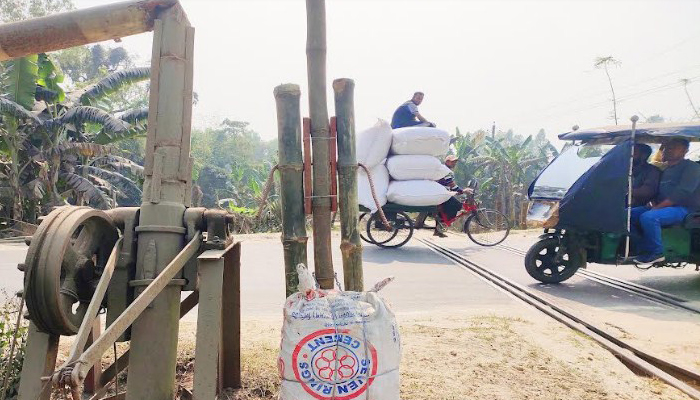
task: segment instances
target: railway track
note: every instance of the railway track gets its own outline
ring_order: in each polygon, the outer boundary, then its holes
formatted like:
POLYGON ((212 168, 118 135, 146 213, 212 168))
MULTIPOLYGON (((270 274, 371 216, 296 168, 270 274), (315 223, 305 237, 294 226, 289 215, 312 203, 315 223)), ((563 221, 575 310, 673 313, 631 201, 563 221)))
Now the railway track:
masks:
POLYGON ((453 262, 457 265, 487 281, 563 324, 586 335, 611 352, 631 369, 649 376, 655 377, 680 390, 696 400, 700 400, 700 374, 647 353, 606 332, 600 328, 558 305, 541 295, 478 264, 471 261, 459 254, 428 239, 420 238, 417 239, 439 255, 453 262))
MULTIPOLYGON (((686 310, 693 313, 700 314, 700 308, 689 304, 688 300, 666 292, 661 291, 631 282, 596 272, 583 269, 579 269, 576 274, 580 277, 636 295, 661 304, 686 310)), ((521 256, 525 256, 526 252, 520 249, 505 245, 499 245, 495 247, 521 256)))

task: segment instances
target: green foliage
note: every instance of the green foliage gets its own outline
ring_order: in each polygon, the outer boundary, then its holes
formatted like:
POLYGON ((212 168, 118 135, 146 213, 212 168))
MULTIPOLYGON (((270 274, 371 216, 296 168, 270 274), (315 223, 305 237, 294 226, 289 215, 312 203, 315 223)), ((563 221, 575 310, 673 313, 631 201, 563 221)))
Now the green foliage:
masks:
MULTIPOLYGON (((85 202, 99 208, 111 208, 118 202, 124 205, 140 205, 142 179, 134 160, 111 160, 103 165, 91 165, 91 159, 102 158, 115 152, 119 154, 120 149, 106 145, 145 134, 147 112, 139 108, 115 114, 109 109, 100 108, 105 102, 96 102, 117 94, 130 84, 148 78, 148 68, 112 74, 86 88, 64 93, 64 75, 49 56, 41 54, 32 58, 5 63, 0 82, 0 176, 7 180, 5 184, 15 196, 11 204, 7 203, 1 208, 13 219, 21 220, 28 214, 31 223, 38 208, 46 212, 50 207, 67 203, 78 204, 85 202), (83 106, 78 100, 84 96, 97 106, 83 106), (17 103, 14 99, 23 100, 25 104, 17 103)), ((137 158, 141 152, 126 152, 124 154, 137 158)))
POLYGON ((23 20, 33 18, 54 14, 60 12, 74 9, 75 7, 71 0, 2 0, 0 3, 0 22, 4 23, 23 20))
POLYGON ((28 327, 26 322, 21 323, 19 327, 16 326, 18 309, 17 302, 9 301, 7 299, 0 309, 0 348, 2 371, 2 377, 8 376, 8 381, 7 390, 4 397, 7 399, 13 399, 17 398, 21 371, 25 353, 26 340, 28 327), (10 360, 10 349, 15 340, 14 357, 10 360))
POLYGON ((491 137, 486 131, 462 134, 458 128, 453 146, 456 154, 461 160, 455 169, 455 179, 463 185, 469 180, 475 180, 479 182, 479 193, 483 205, 490 208, 496 208, 513 218, 520 203, 526 200, 526 193, 530 183, 558 152, 545 137, 545 133, 541 130, 535 137, 529 136, 525 138, 510 131, 506 132, 499 132, 495 137, 491 137))
POLYGON ((50 97, 45 94, 41 97, 50 102, 63 102, 65 99, 65 93, 63 89, 60 85, 64 80, 64 75, 56 66, 52 61, 45 53, 38 54, 38 74, 37 85, 39 85, 42 90, 50 92, 50 97))
POLYGON ((272 167, 276 164, 276 141, 263 141, 257 133, 248 128, 248 123, 225 119, 217 129, 193 130, 191 152, 195 160, 193 171, 193 179, 200 187, 203 193, 202 205, 209 207, 216 207, 220 199, 230 199, 232 204, 237 207, 257 208, 262 188, 272 167))
POLYGON ((3 62, 3 76, 1 76, 3 97, 16 103, 30 111, 34 105, 37 82, 39 75, 38 67, 37 63, 38 59, 37 55, 18 58, 3 62))
POLYGON ((140 68, 132 68, 111 73, 97 82, 85 88, 77 101, 84 105, 90 105, 95 104, 98 100, 115 93, 124 87, 150 78, 150 67, 142 67, 140 68))
POLYGON ((67 187, 87 199, 88 203, 92 206, 101 209, 108 209, 112 207, 112 201, 103 190, 100 190, 99 184, 95 184, 88 179, 74 173, 65 172, 58 174, 67 187))

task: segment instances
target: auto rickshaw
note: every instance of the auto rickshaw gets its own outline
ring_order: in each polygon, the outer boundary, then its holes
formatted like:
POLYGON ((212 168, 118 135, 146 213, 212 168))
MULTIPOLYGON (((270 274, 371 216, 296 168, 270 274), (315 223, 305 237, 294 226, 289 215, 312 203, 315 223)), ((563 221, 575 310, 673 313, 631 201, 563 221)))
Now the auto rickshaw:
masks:
MULTIPOLYGON (((591 129, 578 129, 559 135, 559 139, 569 142, 562 151, 539 175, 530 186, 528 194, 532 202, 528 215, 528 222, 541 222, 545 232, 528 251, 525 258, 525 267, 530 276, 543 283, 559 283, 573 276, 579 268, 585 268, 588 262, 615 265, 629 264, 642 268, 630 257, 630 200, 628 196, 632 186, 632 150, 635 143, 645 143, 655 148, 670 138, 679 137, 691 141, 691 149, 686 158, 697 161, 693 142, 700 142, 700 123, 676 124, 636 124, 636 117, 632 117, 632 126, 614 126, 591 129)), ((700 212, 690 212, 682 224, 662 227, 665 261, 647 266, 680 268, 693 263, 697 271, 700 263, 700 212)))

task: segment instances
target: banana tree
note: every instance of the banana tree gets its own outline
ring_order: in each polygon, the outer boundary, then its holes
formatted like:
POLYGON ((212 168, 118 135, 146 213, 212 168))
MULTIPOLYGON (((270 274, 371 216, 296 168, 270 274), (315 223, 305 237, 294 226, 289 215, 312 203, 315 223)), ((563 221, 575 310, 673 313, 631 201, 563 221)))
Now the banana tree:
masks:
MULTIPOLYGON (((22 205, 27 198, 30 203, 30 209, 34 211, 33 203, 41 201, 46 205, 65 203, 71 192, 75 200, 85 199, 89 204, 101 208, 113 207, 116 197, 127 198, 129 203, 134 203, 134 197, 140 197, 140 190, 133 180, 115 171, 104 169, 118 164, 113 157, 107 164, 92 161, 102 160, 113 151, 110 143, 144 134, 146 129, 147 109, 128 110, 115 115, 101 109, 109 95, 130 84, 147 79, 149 74, 148 68, 138 68, 116 72, 87 87, 65 94, 61 87, 63 77, 60 71, 45 54, 4 62, 0 103, 0 150, 4 156, 4 171, 15 197, 13 205, 13 219, 23 219, 22 205)), ((132 176, 138 177, 137 170, 132 168, 132 176)))

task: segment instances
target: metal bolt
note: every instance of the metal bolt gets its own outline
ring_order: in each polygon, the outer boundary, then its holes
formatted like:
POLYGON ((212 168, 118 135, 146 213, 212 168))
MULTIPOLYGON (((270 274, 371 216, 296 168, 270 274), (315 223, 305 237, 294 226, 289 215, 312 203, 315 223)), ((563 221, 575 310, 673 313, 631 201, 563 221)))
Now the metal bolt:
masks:
POLYGON ((32 237, 33 236, 27 236, 24 241, 27 246, 30 246, 31 245, 32 237))
POLYGON ((26 268, 26 267, 25 263, 18 263, 17 267, 19 271, 20 271, 24 272, 26 268))

